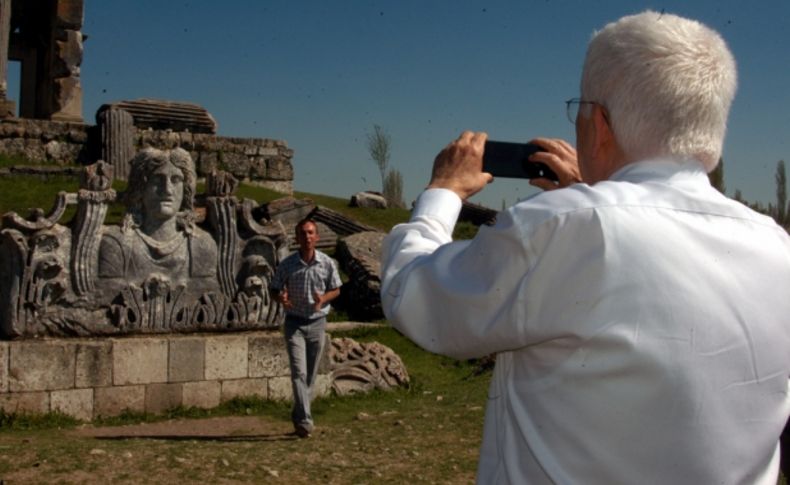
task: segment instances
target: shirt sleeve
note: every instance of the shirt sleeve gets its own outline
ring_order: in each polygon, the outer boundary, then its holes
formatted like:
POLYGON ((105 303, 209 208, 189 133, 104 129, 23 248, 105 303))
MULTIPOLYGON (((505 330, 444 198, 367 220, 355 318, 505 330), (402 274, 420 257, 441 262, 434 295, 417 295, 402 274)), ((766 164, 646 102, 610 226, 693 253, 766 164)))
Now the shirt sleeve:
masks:
POLYGON ((273 277, 270 283, 270 289, 276 291, 281 291, 285 285, 285 265, 283 260, 277 266, 273 277))
POLYGON ((418 200, 410 221, 395 227, 385 239, 382 251, 382 303, 384 312, 391 324, 428 351, 460 358, 478 357, 523 346, 527 338, 520 323, 525 312, 521 288, 529 271, 529 264, 520 229, 508 212, 501 213, 496 227, 482 226, 474 240, 452 242, 452 231, 460 211, 461 201, 453 192, 443 189, 432 189, 424 192, 418 200))
POLYGON ((330 291, 342 287, 342 281, 339 275, 337 264, 334 259, 328 258, 329 272, 326 284, 326 291, 330 291))

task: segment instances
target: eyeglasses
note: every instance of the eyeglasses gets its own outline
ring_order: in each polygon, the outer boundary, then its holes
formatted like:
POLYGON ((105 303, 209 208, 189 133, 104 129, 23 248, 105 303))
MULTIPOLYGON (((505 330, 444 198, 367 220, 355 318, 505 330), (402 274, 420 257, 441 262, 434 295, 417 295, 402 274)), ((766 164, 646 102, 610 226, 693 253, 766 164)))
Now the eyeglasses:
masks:
POLYGON ((566 112, 568 119, 571 123, 575 125, 577 118, 579 109, 581 105, 590 104, 594 105, 599 103, 592 101, 587 101, 580 98, 573 98, 565 101, 566 105, 566 112))

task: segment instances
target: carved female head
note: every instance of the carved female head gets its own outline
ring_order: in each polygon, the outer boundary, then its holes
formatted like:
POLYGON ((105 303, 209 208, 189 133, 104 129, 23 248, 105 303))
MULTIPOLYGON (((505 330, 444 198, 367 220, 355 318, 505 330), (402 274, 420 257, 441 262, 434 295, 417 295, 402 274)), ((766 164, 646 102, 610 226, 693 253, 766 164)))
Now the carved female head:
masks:
POLYGON ((196 176, 193 162, 188 152, 183 149, 161 150, 153 148, 144 148, 132 159, 128 187, 123 197, 128 211, 138 225, 148 218, 168 219, 176 216, 180 213, 192 211, 195 190, 196 176))

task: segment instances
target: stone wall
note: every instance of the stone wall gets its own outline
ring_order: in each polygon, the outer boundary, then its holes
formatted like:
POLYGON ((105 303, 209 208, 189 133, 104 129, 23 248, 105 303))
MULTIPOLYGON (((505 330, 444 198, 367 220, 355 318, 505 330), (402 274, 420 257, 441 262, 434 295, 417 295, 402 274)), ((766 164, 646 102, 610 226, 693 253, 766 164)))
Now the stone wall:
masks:
MULTIPOLYGON (((135 150, 147 146, 163 149, 179 146, 189 151, 195 162, 198 174, 202 177, 216 169, 226 170, 243 182, 261 186, 286 194, 293 193, 293 171, 292 162, 293 152, 284 141, 260 138, 223 137, 209 134, 195 134, 188 132, 175 132, 167 130, 135 129, 135 150)), ((12 157, 22 157, 36 164, 58 165, 87 164, 95 162, 99 158, 98 131, 96 126, 77 123, 24 119, 12 119, 0 121, 0 154, 12 157)))
MULTIPOLYGON (((288 360, 283 337, 279 332, 263 331, 226 335, 168 335, 148 337, 85 339, 55 339, 0 342, 0 409, 8 413, 32 413, 39 414, 58 411, 81 420, 89 421, 100 416, 116 416, 126 411, 160 413, 177 406, 211 408, 236 397, 255 396, 265 399, 279 400, 292 398, 288 360)), ((323 396, 330 392, 331 382, 328 352, 325 352, 316 382, 316 393, 323 396)))

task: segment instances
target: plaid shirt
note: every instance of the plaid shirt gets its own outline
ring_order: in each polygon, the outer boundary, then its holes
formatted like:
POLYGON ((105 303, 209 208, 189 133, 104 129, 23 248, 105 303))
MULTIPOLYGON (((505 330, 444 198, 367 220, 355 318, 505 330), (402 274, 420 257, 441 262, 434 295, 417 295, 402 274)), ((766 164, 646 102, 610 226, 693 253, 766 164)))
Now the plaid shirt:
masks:
POLYGON ((326 305, 318 311, 314 311, 314 293, 324 294, 329 291, 340 287, 342 283, 334 260, 322 252, 315 249, 315 255, 312 262, 308 264, 302 260, 298 251, 285 258, 277 267, 275 274, 271 282, 271 286, 276 292, 286 288, 288 292, 288 297, 293 306, 287 310, 287 314, 309 319, 314 319, 325 316, 329 313, 330 305, 326 305))

